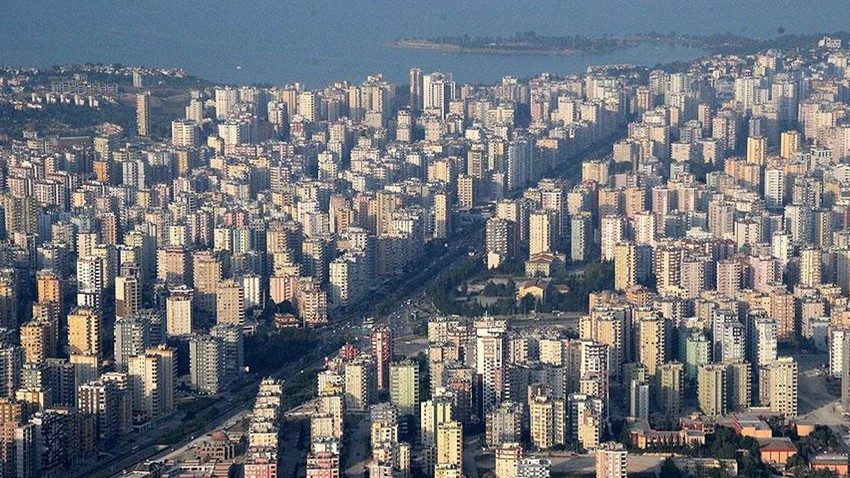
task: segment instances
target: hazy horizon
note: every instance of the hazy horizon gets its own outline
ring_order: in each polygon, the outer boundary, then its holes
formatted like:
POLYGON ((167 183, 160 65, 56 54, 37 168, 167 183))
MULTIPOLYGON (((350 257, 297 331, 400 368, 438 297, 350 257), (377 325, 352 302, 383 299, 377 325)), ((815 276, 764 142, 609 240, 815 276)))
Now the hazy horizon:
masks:
POLYGON ((411 66, 452 71, 461 82, 490 82, 504 75, 527 76, 544 71, 571 73, 584 70, 590 64, 627 62, 646 65, 695 58, 700 52, 692 49, 649 46, 610 54, 580 57, 466 55, 386 48, 386 42, 402 37, 465 34, 503 36, 530 29, 544 35, 645 33, 650 31, 707 34, 731 32, 760 38, 774 36, 781 27, 789 34, 838 31, 850 25, 850 12, 845 1, 829 0, 806 5, 791 1, 678 1, 650 0, 638 2, 542 0, 520 5, 505 1, 470 0, 458 4, 442 0, 423 3, 405 0, 389 3, 315 2, 300 0, 285 3, 261 0, 249 4, 235 3, 212 4, 195 0, 171 3, 164 0, 61 2, 57 0, 12 1, 0 3, 0 14, 11 27, 0 30, 0 65, 45 67, 57 64, 95 62, 185 68, 188 72, 217 82, 282 84, 298 81, 314 86, 344 79, 359 81, 368 74, 383 72, 390 81, 403 82, 411 66))

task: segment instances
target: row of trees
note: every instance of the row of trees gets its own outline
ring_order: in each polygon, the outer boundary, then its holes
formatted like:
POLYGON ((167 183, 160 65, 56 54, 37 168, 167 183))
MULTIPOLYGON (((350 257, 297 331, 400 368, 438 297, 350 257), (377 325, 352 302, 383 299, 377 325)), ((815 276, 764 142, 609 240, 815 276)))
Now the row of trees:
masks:
POLYGON ((296 329, 292 328, 269 334, 258 334, 246 336, 244 344, 245 356, 245 362, 250 371, 260 376, 268 375, 276 371, 283 365, 301 359, 315 350, 319 342, 317 335, 312 329, 296 329))
POLYGON ((465 302, 455 300, 457 296, 458 288, 465 292, 466 280, 471 277, 480 274, 484 271, 484 264, 479 258, 470 258, 461 265, 450 269, 441 274, 426 286, 426 291, 436 308, 444 314, 454 314, 464 316, 476 316, 484 314, 484 308, 477 303, 469 304, 465 302))

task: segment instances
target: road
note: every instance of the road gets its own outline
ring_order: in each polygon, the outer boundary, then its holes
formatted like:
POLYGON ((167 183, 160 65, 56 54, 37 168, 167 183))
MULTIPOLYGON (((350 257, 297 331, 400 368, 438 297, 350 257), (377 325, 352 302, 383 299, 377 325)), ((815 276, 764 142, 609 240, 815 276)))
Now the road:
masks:
POLYGON ((479 472, 476 460, 477 453, 479 449, 481 440, 479 436, 465 438, 464 443, 464 447, 462 456, 463 462, 463 474, 465 478, 479 478, 479 472))
POLYGON ((365 465, 367 460, 370 456, 369 450, 370 440, 370 419, 368 413, 363 413, 347 418, 346 423, 345 439, 346 447, 345 447, 342 466, 344 471, 344 476, 351 478, 363 478, 365 475, 365 465))
MULTIPOLYGON (((397 343, 406 355, 415 355, 417 348, 423 351, 427 343, 415 338, 416 322, 411 319, 411 313, 431 312, 436 313, 424 293, 425 285, 443 271, 461 264, 469 258, 468 251, 481 251, 483 244, 484 216, 465 213, 456 215, 464 230, 454 236, 451 243, 446 243, 444 254, 434 258, 423 268, 420 263, 410 265, 407 272, 385 281, 373 295, 387 297, 383 301, 377 302, 365 300, 356 306, 341 310, 338 318, 334 319, 332 327, 320 332, 325 336, 337 333, 339 329, 357 331, 357 326, 362 317, 389 310, 376 319, 375 325, 387 325, 393 328, 397 343)), ((129 456, 115 456, 104 462, 99 462, 73 473, 72 478, 92 477, 97 478, 107 477, 119 470, 131 469, 147 461, 173 458, 184 454, 207 433, 243 416, 252 407, 253 397, 249 397, 234 403, 215 419, 192 432, 189 437, 166 449, 157 444, 162 434, 154 434, 142 444, 137 445, 138 451, 129 456)), ((551 176, 565 178, 573 182, 580 178, 581 162, 586 159, 598 157, 608 153, 612 142, 623 136, 618 132, 577 157, 566 162, 553 171, 551 176)), ((357 342, 361 345, 368 340, 368 333, 359 333, 357 342)), ((276 375, 280 378, 288 372, 290 377, 293 372, 288 367, 276 375)), ((322 355, 331 354, 331 350, 322 350, 322 355)), ((258 380, 246 386, 256 387, 258 380)))
MULTIPOLYGON (((399 280, 387 282, 382 289, 391 289, 384 301, 363 301, 360 306, 343 311, 334 321, 332 326, 319 332, 325 339, 343 330, 356 331, 357 345, 363 346, 368 340, 368 331, 358 330, 362 318, 382 308, 388 307, 390 298, 401 305, 389 313, 376 319, 375 324, 392 326, 400 335, 411 334, 415 325, 400 319, 409 315, 408 311, 414 310, 414 300, 424 308, 424 288, 426 283, 444 270, 459 264, 468 258, 466 249, 475 245, 474 241, 479 234, 470 233, 446 248, 445 254, 432 259, 430 263, 415 274, 408 274, 399 280)), ((187 437, 171 447, 165 447, 157 444, 166 431, 145 435, 135 452, 128 456, 114 456, 78 469, 70 477, 75 478, 103 478, 111 476, 120 477, 123 470, 130 470, 148 461, 171 459, 182 456, 206 434, 234 420, 241 418, 252 406, 255 397, 249 396, 242 400, 234 403, 209 423, 192 431, 187 437)), ((300 369, 322 366, 324 356, 332 354, 333 350, 320 349, 320 356, 308 364, 289 364, 276 374, 277 378, 290 378, 300 369)), ((482 224, 471 223, 479 233, 483 228, 482 224)), ((256 387, 260 378, 244 387, 256 387)), ((320 345, 330 341, 320 339, 320 345)))
MULTIPOLYGON (((174 460, 188 455, 191 448, 198 445, 209 432, 224 428, 229 423, 234 423, 242 419, 252 408, 255 397, 249 395, 246 399, 232 402, 229 407, 212 420, 194 430, 184 439, 169 447, 158 445, 163 434, 154 434, 148 438, 144 445, 139 445, 139 450, 128 457, 116 457, 108 463, 97 463, 92 467, 75 472, 73 476, 81 478, 86 477, 96 478, 112 476, 119 477, 123 475, 123 470, 129 470, 149 461, 174 460)), ((305 369, 321 366, 324 360, 322 355, 307 363, 301 362, 289 363, 272 376, 279 379, 288 379, 305 369)), ((247 383, 243 389, 257 387, 260 379, 247 383)))
MULTIPOLYGON (((159 444, 162 434, 148 433, 142 435, 138 444, 134 445, 132 455, 116 455, 107 460, 103 460, 95 462, 89 462, 68 476, 81 478, 85 477, 98 478, 112 476, 123 476, 123 470, 130 470, 149 460, 155 460, 168 455, 175 449, 184 449, 207 433, 220 428, 229 421, 244 414, 250 408, 242 403, 233 408, 229 408, 221 413, 204 427, 196 431, 194 435, 170 447, 159 444)), ((121 445, 115 448, 121 449, 121 445)))
POLYGON ((284 426, 280 442, 281 449, 279 471, 278 476, 281 478, 295 478, 300 477, 304 478, 306 474, 306 455, 301 447, 309 443, 310 425, 308 420, 285 420, 284 426))

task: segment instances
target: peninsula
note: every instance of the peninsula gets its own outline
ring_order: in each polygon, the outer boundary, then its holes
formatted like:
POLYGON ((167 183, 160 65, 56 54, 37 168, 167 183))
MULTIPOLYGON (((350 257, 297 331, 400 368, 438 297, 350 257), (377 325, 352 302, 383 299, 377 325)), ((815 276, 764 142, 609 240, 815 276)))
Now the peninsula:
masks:
MULTIPOLYGON (((467 34, 450 36, 439 36, 428 38, 405 38, 394 40, 387 45, 392 48, 433 50, 451 53, 488 54, 497 55, 536 55, 583 56, 608 53, 633 47, 643 44, 672 44, 701 49, 711 54, 748 54, 769 48, 798 49, 814 43, 823 34, 791 35, 785 34, 784 29, 779 27, 776 37, 765 39, 752 38, 730 33, 715 35, 692 35, 672 33, 663 34, 654 32, 621 36, 606 35, 598 36, 571 35, 557 36, 540 35, 533 31, 518 32, 509 37, 472 36, 467 34)), ((834 38, 850 39, 850 32, 837 32, 829 35, 834 38)))

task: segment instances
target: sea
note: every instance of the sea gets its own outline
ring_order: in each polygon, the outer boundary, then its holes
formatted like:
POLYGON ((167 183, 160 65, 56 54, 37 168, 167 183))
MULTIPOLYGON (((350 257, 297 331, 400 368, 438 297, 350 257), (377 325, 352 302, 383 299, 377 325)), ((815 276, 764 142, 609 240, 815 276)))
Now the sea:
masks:
POLYGON ((367 76, 382 73, 387 80, 400 84, 407 83, 409 68, 451 72, 459 83, 492 83, 507 75, 524 78, 547 72, 561 75, 582 72, 590 65, 625 63, 648 66, 697 58, 705 52, 682 46, 645 45, 611 53, 580 56, 466 54, 389 48, 388 43, 395 39, 447 35, 511 36, 517 32, 532 31, 542 35, 616 35, 653 32, 668 33, 716 34, 729 32, 767 39, 782 31, 789 33, 813 33, 839 31, 850 26, 850 2, 839 0, 409 0, 0 0, 0 66, 44 67, 70 63, 115 63, 155 67, 177 67, 209 80, 222 83, 283 85, 298 82, 316 88, 341 79, 361 83, 367 76))

